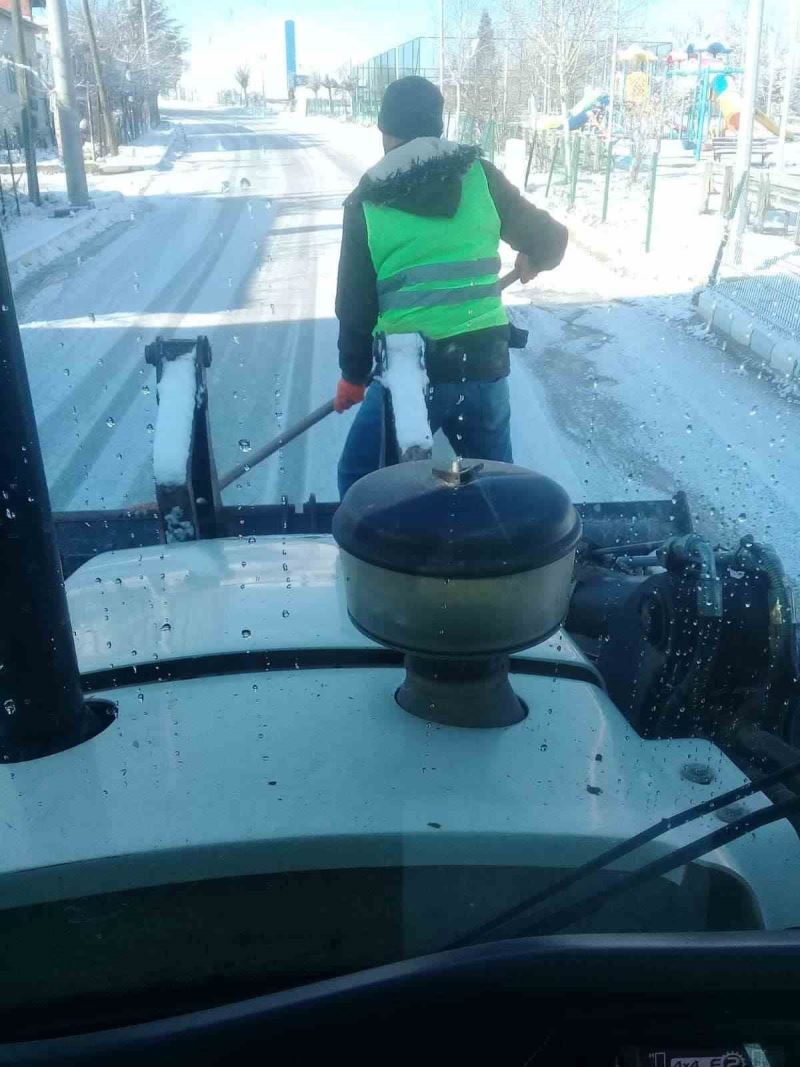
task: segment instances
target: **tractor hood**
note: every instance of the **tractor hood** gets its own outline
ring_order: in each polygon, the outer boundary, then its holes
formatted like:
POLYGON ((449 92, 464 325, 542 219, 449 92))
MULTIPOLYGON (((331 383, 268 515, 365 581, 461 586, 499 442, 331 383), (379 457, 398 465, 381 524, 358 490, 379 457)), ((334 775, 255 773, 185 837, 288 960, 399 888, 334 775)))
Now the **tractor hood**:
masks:
MULTIPOLYGON (((360 635, 348 619, 337 548, 328 536, 226 540, 100 555, 69 579, 69 601, 85 686, 117 702, 117 722, 89 742, 42 759, 0 768, 0 907, 121 889, 259 872, 452 865, 571 867, 656 820, 748 781, 713 744, 700 740, 640 740, 605 694, 592 668, 563 632, 512 659, 511 681, 530 714, 508 729, 474 730, 426 722, 398 708, 394 694, 404 675, 400 658, 360 635), (701 763, 709 770, 703 784, 686 775, 686 766, 701 763)), ((780 891, 798 848, 794 830, 783 821, 711 854, 705 863, 729 871, 752 887, 758 910, 769 927, 798 922, 795 896, 780 891)), ((716 815, 670 832, 647 847, 650 859, 721 825, 716 815)), ((752 809, 767 803, 758 793, 743 803, 752 809)))

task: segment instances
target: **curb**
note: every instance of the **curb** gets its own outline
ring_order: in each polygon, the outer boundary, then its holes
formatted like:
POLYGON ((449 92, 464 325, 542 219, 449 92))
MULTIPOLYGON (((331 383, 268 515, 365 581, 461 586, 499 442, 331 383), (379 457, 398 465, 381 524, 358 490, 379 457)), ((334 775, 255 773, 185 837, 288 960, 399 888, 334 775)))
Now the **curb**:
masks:
POLYGON ((159 159, 146 163, 138 163, 134 161, 123 163, 118 163, 104 166, 102 159, 95 164, 93 172, 101 176, 113 176, 128 173, 139 173, 147 171, 155 171, 161 168, 173 157, 176 146, 177 135, 181 125, 176 123, 171 125, 163 146, 163 151, 159 159))
POLYGON ((697 313, 715 332, 733 340, 760 365, 766 365, 777 375, 788 380, 800 378, 800 340, 789 339, 766 326, 751 314, 721 294, 713 287, 700 292, 695 302, 697 313))

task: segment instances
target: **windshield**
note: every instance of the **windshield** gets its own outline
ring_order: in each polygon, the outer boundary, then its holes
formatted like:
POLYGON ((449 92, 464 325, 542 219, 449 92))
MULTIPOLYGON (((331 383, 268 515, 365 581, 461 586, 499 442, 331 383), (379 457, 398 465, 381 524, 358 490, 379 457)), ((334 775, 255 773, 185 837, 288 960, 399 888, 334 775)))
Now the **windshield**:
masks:
POLYGON ((232 8, 173 0, 0 0, 0 228, 11 287, 4 295, 3 571, 9 576, 0 631, 2 936, 14 975, 0 1008, 36 1033, 41 1003, 63 1004, 66 1019, 104 991, 122 1018, 152 1014, 159 989, 188 1006, 354 970, 498 934, 785 929, 800 923, 800 848, 792 766, 800 736, 793 584, 800 571, 798 392, 800 360, 800 29, 793 0, 728 0, 701 10, 686 3, 583 0, 414 2, 379 16, 368 2, 304 4, 286 18, 246 2, 232 8), (672 823, 662 821, 730 792, 734 798, 672 823), (657 825, 634 856, 624 842, 657 825), (603 870, 582 868, 615 848, 603 870))

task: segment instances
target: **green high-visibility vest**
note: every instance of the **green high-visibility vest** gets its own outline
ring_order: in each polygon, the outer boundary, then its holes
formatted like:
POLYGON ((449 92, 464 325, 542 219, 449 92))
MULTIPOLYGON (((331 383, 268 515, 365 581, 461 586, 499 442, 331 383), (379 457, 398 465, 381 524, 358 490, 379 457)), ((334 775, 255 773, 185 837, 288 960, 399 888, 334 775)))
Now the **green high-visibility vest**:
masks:
POLYGON ((501 300, 498 278, 500 266, 499 247, 501 223, 480 161, 475 161, 464 176, 460 205, 452 218, 418 216, 386 205, 363 202, 370 252, 377 276, 379 312, 375 333, 420 333, 432 339, 441 339, 476 330, 507 324, 508 319, 501 300))

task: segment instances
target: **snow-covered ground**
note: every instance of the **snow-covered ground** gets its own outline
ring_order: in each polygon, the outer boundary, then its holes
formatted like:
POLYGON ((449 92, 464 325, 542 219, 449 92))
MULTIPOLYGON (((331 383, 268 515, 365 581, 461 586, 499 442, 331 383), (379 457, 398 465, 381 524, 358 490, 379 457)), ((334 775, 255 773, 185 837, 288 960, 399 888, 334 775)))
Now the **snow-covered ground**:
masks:
MULTIPOLYGON (((20 215, 16 214, 15 204, 8 190, 9 178, 4 174, 7 215, 3 229, 3 239, 12 280, 16 283, 77 249, 87 241, 119 223, 131 220, 136 214, 129 198, 143 195, 159 168, 170 166, 170 153, 182 150, 184 141, 178 115, 173 124, 164 123, 160 128, 148 131, 130 145, 122 146, 118 154, 104 159, 98 164, 87 161, 87 174, 91 207, 64 214, 70 206, 66 193, 64 171, 56 158, 38 171, 42 203, 38 207, 20 195, 20 215)), ((21 190, 27 189, 23 173, 19 178, 21 190)))
MULTIPOLYGON (((50 485, 56 509, 103 508, 153 500, 152 443, 156 396, 153 368, 144 365, 143 346, 155 337, 209 335, 215 358, 209 373, 211 419, 217 466, 224 473, 255 448, 332 396, 338 376, 334 300, 342 199, 381 150, 376 130, 292 115, 257 118, 225 112, 183 110, 189 149, 128 201, 128 219, 18 285, 17 301, 50 485)), ((800 573, 800 453, 796 447, 800 409, 754 371, 707 340, 692 322, 685 284, 632 285, 576 245, 558 270, 507 294, 516 320, 531 331, 528 349, 513 358, 512 382, 514 458, 558 478, 577 500, 663 497, 680 487, 688 490, 699 527, 731 538, 750 532, 773 541, 795 577, 800 573)), ((225 491, 227 502, 275 502, 284 493, 298 503, 314 491, 321 500, 336 499, 335 462, 354 413, 333 415, 225 491)))

